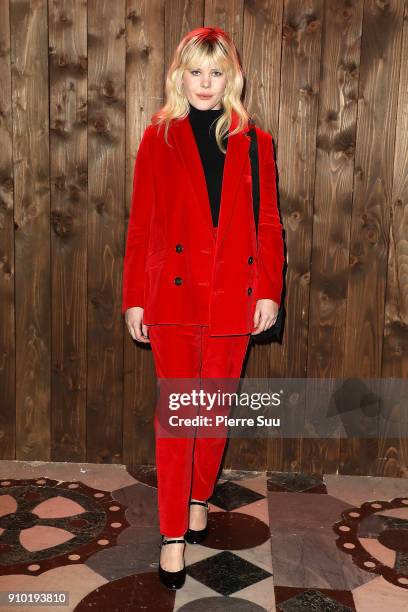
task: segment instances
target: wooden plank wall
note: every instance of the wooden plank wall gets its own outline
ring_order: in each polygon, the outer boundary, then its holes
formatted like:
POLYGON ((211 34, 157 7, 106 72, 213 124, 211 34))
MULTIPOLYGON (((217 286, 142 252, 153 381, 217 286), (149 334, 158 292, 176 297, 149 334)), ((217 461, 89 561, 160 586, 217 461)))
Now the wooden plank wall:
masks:
MULTIPOLYGON (((177 43, 186 32, 203 25, 223 27, 231 34, 239 50, 247 77, 245 103, 261 127, 273 134, 278 169, 281 217, 284 225, 288 265, 286 279, 287 320, 283 345, 252 347, 245 362, 245 376, 260 378, 408 377, 408 1, 359 0, 115 0, 5 0, 0 3, 0 287, 0 457, 5 459, 124 463, 130 467, 154 463, 153 416, 156 388, 151 348, 133 343, 121 318, 122 269, 135 155, 143 130, 164 100, 164 79, 177 43)), ((293 439, 230 440, 225 458, 225 467, 408 477, 407 405, 396 407, 394 418, 402 423, 400 438, 392 438, 382 429, 378 439, 333 440, 293 439)))

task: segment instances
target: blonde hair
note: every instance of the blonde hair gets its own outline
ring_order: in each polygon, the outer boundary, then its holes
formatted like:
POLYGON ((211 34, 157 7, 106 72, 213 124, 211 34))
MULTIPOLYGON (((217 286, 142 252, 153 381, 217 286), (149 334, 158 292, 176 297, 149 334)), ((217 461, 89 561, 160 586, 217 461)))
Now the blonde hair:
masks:
POLYGON ((250 120, 250 116, 244 107, 240 100, 244 84, 244 78, 236 47, 226 32, 220 28, 202 27, 193 30, 183 37, 177 47, 167 74, 165 86, 165 97, 166 101, 163 107, 151 117, 152 124, 158 126, 165 125, 165 140, 168 145, 168 130, 171 121, 184 118, 189 114, 189 101, 182 89, 182 81, 184 70, 208 61, 226 73, 226 84, 224 94, 221 101, 223 112, 219 117, 216 124, 215 135, 216 141, 221 151, 225 154, 226 150, 222 143, 222 138, 228 135, 228 131, 232 121, 232 109, 236 112, 238 119, 237 125, 230 135, 235 134, 246 128, 250 120))

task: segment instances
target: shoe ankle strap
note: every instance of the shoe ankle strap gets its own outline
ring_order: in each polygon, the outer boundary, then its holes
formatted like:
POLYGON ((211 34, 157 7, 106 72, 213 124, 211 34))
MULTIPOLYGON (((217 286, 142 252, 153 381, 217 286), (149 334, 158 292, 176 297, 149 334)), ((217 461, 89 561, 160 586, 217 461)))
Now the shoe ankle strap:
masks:
POLYGON ((203 506, 207 508, 207 510, 209 506, 207 501, 204 502, 202 501, 191 500, 190 503, 190 505, 194 504, 203 506))
POLYGON ((162 543, 163 545, 173 543, 185 543, 185 539, 183 538, 168 538, 162 535, 161 537, 162 539, 162 543))

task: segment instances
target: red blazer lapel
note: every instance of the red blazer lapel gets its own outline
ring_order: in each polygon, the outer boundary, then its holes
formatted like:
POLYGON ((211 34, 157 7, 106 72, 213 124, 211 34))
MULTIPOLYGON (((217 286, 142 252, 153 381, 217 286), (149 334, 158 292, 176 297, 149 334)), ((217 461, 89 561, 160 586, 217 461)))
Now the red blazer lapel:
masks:
MULTIPOLYGON (((197 201, 204 225, 208 230, 213 241, 214 239, 213 226, 204 170, 201 161, 199 152, 188 116, 180 120, 176 120, 169 131, 169 142, 174 145, 188 176, 188 183, 197 201)), ((218 242, 222 240, 224 236, 233 212, 237 190, 244 168, 244 161, 249 158, 249 148, 250 140, 245 130, 228 137, 228 144, 224 167, 217 238, 218 242)), ((229 133, 234 129, 237 123, 237 114, 233 111, 229 133)))

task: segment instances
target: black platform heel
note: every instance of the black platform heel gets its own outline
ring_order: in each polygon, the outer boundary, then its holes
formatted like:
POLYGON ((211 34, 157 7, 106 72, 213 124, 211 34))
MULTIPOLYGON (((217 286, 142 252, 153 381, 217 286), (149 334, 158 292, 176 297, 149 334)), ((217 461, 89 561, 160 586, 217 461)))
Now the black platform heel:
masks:
MULTIPOLYGON (((184 562, 184 567, 180 570, 174 572, 165 570, 161 566, 159 561, 159 578, 163 585, 170 589, 177 589, 181 588, 184 584, 186 576, 186 568, 184 562)), ((176 539, 178 538, 168 538, 163 535, 161 537, 161 546, 171 543, 185 543, 185 538, 176 539)))
MULTIPOLYGON (((201 530, 193 530, 189 528, 185 534, 184 537, 187 542, 191 544, 198 544, 205 540, 208 534, 208 523, 206 527, 201 530)), ((208 502, 205 502, 193 500, 190 501, 190 505, 194 504, 204 506, 207 511, 207 518, 208 516, 208 512, 209 506, 208 502)))

